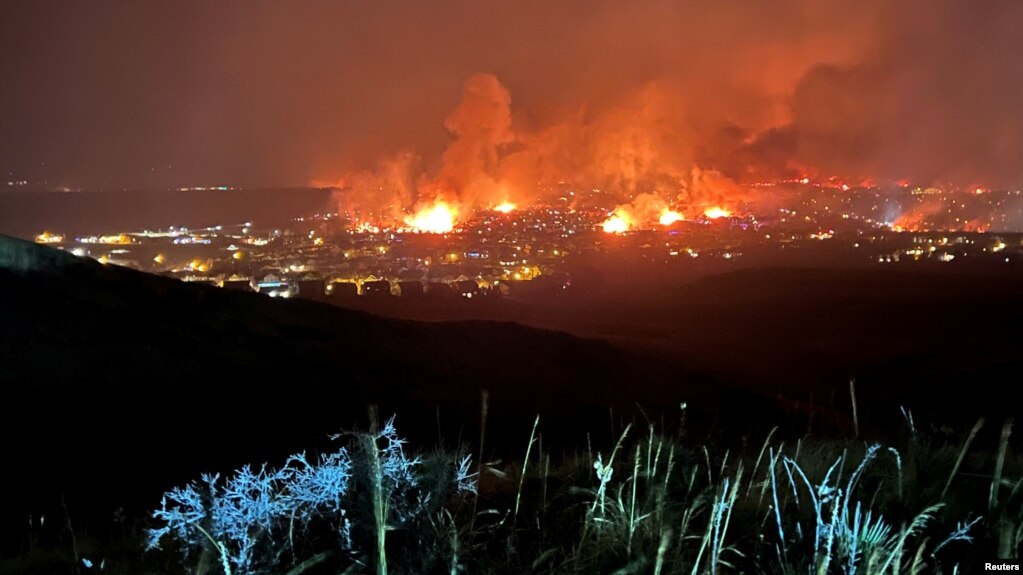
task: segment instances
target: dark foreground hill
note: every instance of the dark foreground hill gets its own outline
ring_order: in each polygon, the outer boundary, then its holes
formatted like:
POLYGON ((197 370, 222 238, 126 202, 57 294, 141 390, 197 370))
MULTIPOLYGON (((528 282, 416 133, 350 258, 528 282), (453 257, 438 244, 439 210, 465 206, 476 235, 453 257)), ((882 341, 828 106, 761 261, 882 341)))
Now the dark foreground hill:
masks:
MULTIPOLYGON (((849 380, 855 378, 862 424, 900 424, 899 406, 912 410, 919 418, 970 427, 977 417, 1019 414, 1019 405, 1008 400, 1019 386, 1023 365, 1023 269, 1013 263, 976 261, 863 265, 829 261, 776 262, 756 260, 708 271, 682 266, 668 267, 649 265, 626 274, 611 266, 604 286, 573 297, 555 296, 503 301, 488 307, 451 303, 433 310, 428 302, 417 303, 399 298, 358 300, 358 306, 374 313, 411 319, 448 317, 514 319, 535 327, 563 330, 654 356, 775 400, 779 397, 805 414, 810 409, 851 413, 849 380)), ((816 422, 835 419, 829 414, 816 422)))
POLYGON ((433 323, 388 319, 311 302, 282 300, 189 284, 77 258, 63 252, 0 236, 0 426, 7 478, 19 487, 15 509, 64 492, 107 498, 149 497, 202 471, 226 469, 245 462, 277 459, 321 441, 329 432, 367 426, 367 404, 378 405, 381 418, 397 412, 403 433, 419 433, 419 439, 471 440, 479 435, 481 389, 489 392, 488 443, 525 444, 533 414, 542 413, 552 442, 559 432, 574 445, 585 445, 586 434, 609 434, 609 407, 618 418, 639 406, 653 419, 660 407, 678 410, 679 402, 708 407, 740 399, 660 363, 625 353, 606 343, 509 323, 478 321, 433 323))
POLYGON ((931 413, 968 425, 978 417, 1019 414, 1019 406, 1006 399, 1015 396, 1023 366, 1023 274, 1015 265, 940 265, 880 266, 862 269, 749 269, 702 279, 677 291, 676 304, 663 313, 686 318, 690 332, 702 335, 688 340, 688 358, 702 358, 698 366, 724 378, 722 357, 714 357, 715 345, 728 350, 736 360, 729 363, 729 380, 768 389, 786 388, 791 393, 816 394, 815 401, 826 404, 834 400, 828 392, 837 389, 839 403, 848 403, 848 380, 855 376, 859 398, 869 409, 881 405, 904 405, 920 414, 931 413))

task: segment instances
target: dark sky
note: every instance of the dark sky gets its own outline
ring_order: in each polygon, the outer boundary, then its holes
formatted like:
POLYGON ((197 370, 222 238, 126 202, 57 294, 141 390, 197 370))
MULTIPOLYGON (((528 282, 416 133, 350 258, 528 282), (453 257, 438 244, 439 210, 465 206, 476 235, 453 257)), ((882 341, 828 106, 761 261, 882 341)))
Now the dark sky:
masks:
MULTIPOLYGON (((1017 58, 1023 47, 1023 3, 1008 0, 873 2, 822 0, 703 2, 680 0, 513 2, 330 1, 262 2, 99 0, 85 2, 9 1, 0 6, 0 169, 16 178, 41 179, 78 187, 172 187, 223 182, 243 186, 334 182, 354 169, 371 169, 382 156, 411 150, 433 171, 451 137, 443 121, 462 98, 463 83, 475 73, 493 74, 510 94, 514 133, 496 153, 552 139, 534 136, 566 123, 611 125, 616 109, 626 121, 637 97, 656 86, 657 98, 644 98, 645 123, 670 132, 671 147, 650 151, 658 158, 670 153, 734 177, 810 167, 824 174, 982 181, 995 185, 1020 185, 1023 168, 1023 69, 1017 58)), ((581 138, 622 137, 589 128, 581 138)))

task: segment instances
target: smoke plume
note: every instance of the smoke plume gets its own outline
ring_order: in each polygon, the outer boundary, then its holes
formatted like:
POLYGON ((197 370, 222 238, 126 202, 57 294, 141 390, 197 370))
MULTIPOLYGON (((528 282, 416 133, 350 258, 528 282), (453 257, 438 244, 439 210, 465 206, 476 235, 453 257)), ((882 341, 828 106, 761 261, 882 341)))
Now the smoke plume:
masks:
MULTIPOLYGON (((854 10, 835 2, 783 1, 788 15, 750 21, 752 6, 710 7, 652 0, 627 9, 602 5, 585 24, 571 30, 577 64, 593 58, 591 72, 550 76, 550 62, 537 62, 540 85, 514 65, 501 74, 470 74, 442 123, 448 138, 441 152, 410 142, 370 166, 343 177, 344 198, 380 207, 370 210, 397 218, 442 201, 463 213, 509 201, 522 205, 549 200, 553 184, 605 190, 637 221, 650 218, 654 204, 692 216, 711 206, 733 207, 769 200, 772 191, 747 184, 784 178, 831 179, 852 184, 903 180, 924 186, 1005 188, 1023 185, 1023 75, 1012 60, 1022 41, 1023 4, 986 0, 967 6, 947 0, 859 6, 854 10), (612 22, 628 40, 613 50, 596 39, 611 36, 612 22), (648 38, 638 36, 644 25, 648 38)), ((571 56, 562 50, 550 53, 555 63, 571 56)))

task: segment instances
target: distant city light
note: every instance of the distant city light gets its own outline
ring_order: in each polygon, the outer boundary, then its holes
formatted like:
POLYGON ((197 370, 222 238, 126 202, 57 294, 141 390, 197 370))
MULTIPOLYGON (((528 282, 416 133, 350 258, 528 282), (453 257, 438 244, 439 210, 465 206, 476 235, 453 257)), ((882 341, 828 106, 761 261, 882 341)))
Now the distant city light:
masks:
MULTIPOLYGON (((568 190, 561 193, 575 203, 487 204, 471 209, 440 201, 423 205, 415 214, 396 219, 390 212, 330 212, 288 217, 290 223, 273 228, 255 228, 251 222, 228 225, 194 225, 116 233, 101 233, 74 238, 73 254, 91 255, 86 246, 111 246, 95 250, 97 261, 170 273, 186 281, 213 282, 235 290, 240 284, 268 295, 304 297, 296 282, 307 281, 360 285, 383 280, 391 282, 394 297, 412 297, 397 286, 405 277, 440 277, 444 285, 472 277, 482 289, 491 289, 500 281, 529 281, 544 275, 568 274, 578 254, 625 254, 632 260, 688 265, 692 259, 733 260, 743 255, 743 246, 761 242, 780 250, 803 242, 857 237, 846 245, 866 261, 905 265, 915 261, 957 261, 966 256, 997 255, 1000 266, 1023 259, 1023 240, 1006 232, 981 239, 975 236, 1023 214, 1023 208, 1009 214, 1005 207, 1018 205, 1015 191, 996 192, 983 188, 951 189, 914 186, 904 189, 889 183, 890 199, 875 188, 848 185, 832 178, 799 192, 803 178, 751 184, 775 188, 786 186, 794 194, 780 204, 734 203, 735 207, 687 205, 681 197, 667 201, 663 192, 613 196, 613 190, 568 190), (678 226, 691 212, 703 223, 728 218, 727 226, 678 226), (276 275, 275 285, 254 288, 267 274, 276 275), (620 241, 600 242, 604 234, 625 236, 620 241), (911 246, 892 247, 884 242, 914 242, 911 246), (609 213, 606 206, 613 201, 619 206, 609 213)), ((34 237, 37 242, 58 245, 69 242, 63 234, 45 231, 34 237)), ((473 290, 473 299, 484 297, 473 290)))

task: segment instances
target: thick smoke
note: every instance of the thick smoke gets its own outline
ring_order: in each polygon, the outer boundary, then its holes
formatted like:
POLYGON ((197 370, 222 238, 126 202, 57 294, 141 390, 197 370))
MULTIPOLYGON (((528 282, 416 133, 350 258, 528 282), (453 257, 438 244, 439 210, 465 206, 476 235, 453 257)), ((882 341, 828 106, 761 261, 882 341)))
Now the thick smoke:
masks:
POLYGON ((681 190, 686 175, 692 167, 692 149, 693 135, 680 108, 673 105, 671 95, 665 86, 649 82, 606 109, 590 114, 584 109, 578 110, 570 119, 521 136, 522 149, 508 156, 502 164, 504 178, 525 192, 538 182, 569 182, 576 185, 601 187, 630 194, 658 191, 674 194, 681 190))
POLYGON ((440 202, 462 211, 493 206, 505 201, 526 204, 553 199, 544 196, 545 184, 557 183, 580 187, 606 189, 634 206, 637 221, 654 220, 665 209, 680 209, 694 215, 711 205, 730 205, 743 200, 747 190, 717 170, 704 170, 694 161, 696 134, 678 107, 673 106, 670 88, 656 83, 647 84, 605 110, 590 115, 582 108, 568 120, 537 129, 514 130, 510 93, 494 75, 477 73, 465 82, 461 101, 443 122, 452 138, 434 174, 425 170, 425 162, 409 151, 381 160, 374 170, 356 172, 340 181, 342 205, 350 211, 362 209, 366 216, 401 222, 406 214, 440 202))
POLYGON ((1023 179, 1023 71, 1016 59, 1023 42, 1023 3, 988 1, 968 3, 941 0, 933 2, 900 2, 888 4, 878 11, 881 37, 868 58, 850 65, 815 64, 800 80, 791 97, 791 122, 741 140, 733 138, 734 148, 726 151, 747 164, 731 164, 728 171, 736 176, 751 171, 776 176, 803 173, 857 180, 906 180, 925 185, 942 184, 968 188, 978 185, 1000 188, 1018 188, 1023 179))
POLYGON ((342 207, 370 222, 400 223, 406 220, 410 212, 426 209, 440 201, 456 210, 500 203, 508 199, 495 175, 499 170, 502 148, 516 140, 511 130, 510 93, 493 75, 480 73, 472 76, 464 84, 461 101, 445 119, 444 125, 453 138, 442 155, 440 168, 432 175, 426 171, 420 158, 412 152, 406 151, 380 160, 374 170, 363 170, 342 179, 338 184, 342 191, 338 194, 342 207))
POLYGON ((580 66, 588 55, 605 75, 570 74, 552 81, 543 63, 537 65, 551 85, 542 87, 513 69, 507 88, 504 75, 475 74, 465 82, 461 100, 443 122, 450 138, 444 151, 435 155, 406 152, 344 182, 348 196, 397 207, 399 215, 440 200, 464 210, 510 201, 523 205, 548 199, 543 192, 555 184, 602 189, 618 197, 623 209, 646 214, 650 205, 694 215, 709 206, 736 207, 746 202, 762 202, 773 192, 747 184, 784 178, 831 179, 851 184, 908 181, 922 186, 1016 188, 1023 183, 1023 70, 1012 61, 1023 42, 1023 4, 985 0, 967 5, 946 0, 859 5, 855 11, 830 2, 813 4, 795 0, 784 4, 795 20, 769 18, 759 28, 749 6, 707 7, 646 2, 627 12, 603 5, 585 27, 569 32, 576 40, 609 31, 610 21, 619 22, 626 41, 616 52, 598 43, 581 40, 577 48, 580 66), (660 53, 636 36, 641 23, 648 24, 648 36, 659 41, 660 53), (653 16, 656 9, 687 34, 677 34, 653 16), (626 73, 627 61, 644 73, 626 73))
POLYGON ((500 149, 515 140, 511 127, 511 97, 508 91, 492 74, 476 74, 465 82, 461 103, 447 116, 444 125, 454 138, 443 154, 441 168, 434 180, 427 185, 423 191, 427 196, 424 200, 444 200, 449 202, 474 204, 483 201, 500 201, 498 184, 493 175, 498 167, 500 149))
POLYGON ((349 175, 336 184, 346 193, 336 194, 341 208, 347 212, 357 214, 363 222, 400 222, 404 216, 403 208, 413 204, 419 196, 418 186, 414 175, 421 172, 420 160, 414 153, 406 152, 381 159, 374 170, 362 170, 349 175))

